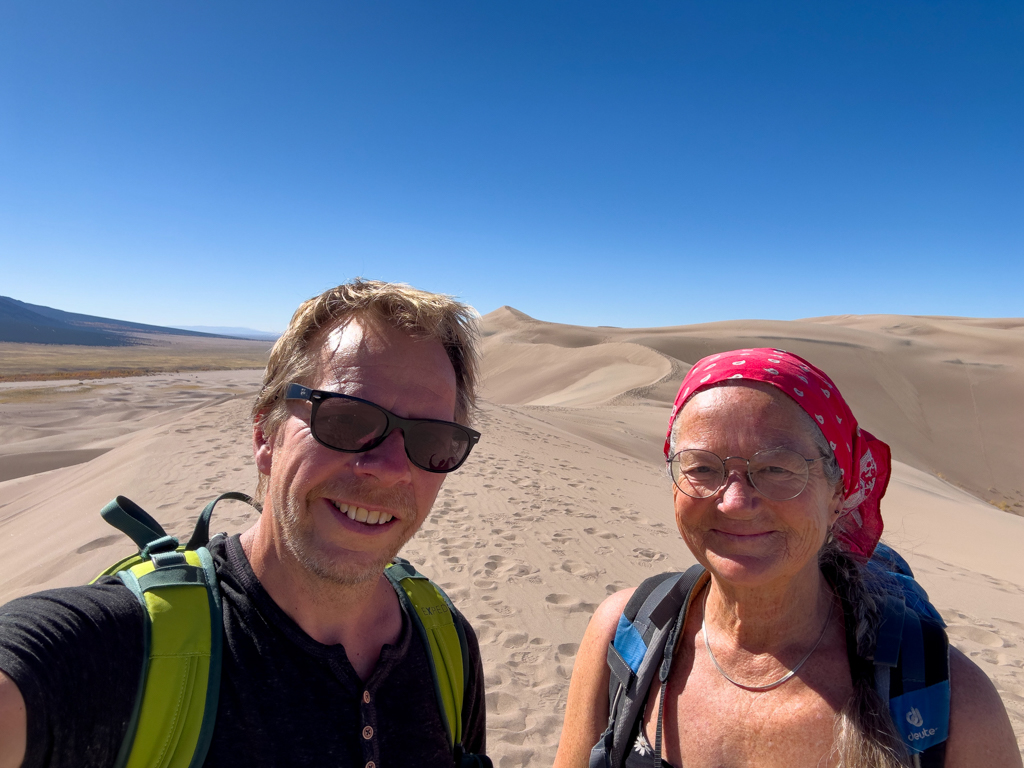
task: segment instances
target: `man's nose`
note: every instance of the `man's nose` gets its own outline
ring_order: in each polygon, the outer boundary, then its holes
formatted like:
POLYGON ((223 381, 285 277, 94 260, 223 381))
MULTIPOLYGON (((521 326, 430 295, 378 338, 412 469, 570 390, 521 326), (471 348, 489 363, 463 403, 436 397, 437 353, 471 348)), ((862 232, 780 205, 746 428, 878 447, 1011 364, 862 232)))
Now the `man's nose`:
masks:
POLYGON ((368 477, 374 477, 383 484, 392 485, 411 480, 411 463, 406 453, 404 439, 404 434, 401 429, 396 429, 379 445, 368 451, 357 454, 354 466, 356 473, 368 477))

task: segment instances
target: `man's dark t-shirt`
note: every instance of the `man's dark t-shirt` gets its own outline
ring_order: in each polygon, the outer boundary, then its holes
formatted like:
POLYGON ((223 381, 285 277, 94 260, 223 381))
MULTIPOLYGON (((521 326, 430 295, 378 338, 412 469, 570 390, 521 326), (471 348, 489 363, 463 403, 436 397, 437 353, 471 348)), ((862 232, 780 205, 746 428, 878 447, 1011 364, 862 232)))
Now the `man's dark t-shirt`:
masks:
MULTIPOLYGON (((218 537, 210 545, 223 596, 224 654, 217 722, 205 766, 335 766, 368 767, 453 765, 452 753, 440 715, 426 650, 406 615, 397 644, 384 646, 370 679, 364 684, 352 668, 341 645, 325 646, 306 635, 271 599, 253 574, 237 537, 218 537)), ((51 590, 15 600, 0 608, 0 668, 15 681, 27 705, 28 745, 24 768, 98 768, 113 765, 135 700, 142 660, 143 614, 137 599, 117 578, 108 577, 91 586, 51 590)), ((485 714, 481 661, 476 638, 464 617, 455 615, 465 628, 470 652, 465 667, 470 681, 464 704, 463 744, 467 752, 484 752, 485 714)))

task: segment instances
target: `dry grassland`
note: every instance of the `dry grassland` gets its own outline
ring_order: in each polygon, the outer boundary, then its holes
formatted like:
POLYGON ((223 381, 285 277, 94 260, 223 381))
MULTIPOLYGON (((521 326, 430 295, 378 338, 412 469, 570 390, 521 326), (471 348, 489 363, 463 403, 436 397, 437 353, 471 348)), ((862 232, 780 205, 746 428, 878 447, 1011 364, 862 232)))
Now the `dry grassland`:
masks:
POLYGON ((154 373, 186 371, 251 369, 265 367, 271 342, 257 341, 148 335, 139 337, 140 344, 123 347, 107 347, 6 343, 0 343, 0 381, 77 380, 144 375, 154 373))

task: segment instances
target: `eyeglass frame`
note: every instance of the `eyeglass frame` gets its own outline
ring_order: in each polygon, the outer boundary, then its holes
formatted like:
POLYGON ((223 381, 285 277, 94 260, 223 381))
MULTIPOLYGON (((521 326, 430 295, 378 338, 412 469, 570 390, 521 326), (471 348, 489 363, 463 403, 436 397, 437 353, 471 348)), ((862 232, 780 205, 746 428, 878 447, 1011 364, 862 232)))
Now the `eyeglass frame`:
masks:
POLYGON ((723 458, 711 451, 699 448, 685 448, 676 452, 666 460, 668 474, 674 485, 678 490, 689 498, 698 499, 706 499, 714 497, 727 485, 730 473, 727 464, 728 460, 739 459, 745 461, 746 469, 744 473, 752 488, 765 498, 774 501, 787 501, 798 497, 805 491, 810 480, 810 464, 824 460, 828 457, 820 456, 809 460, 796 451, 788 448, 778 447, 755 452, 750 459, 740 456, 731 456, 723 458), (801 458, 807 465, 803 485, 797 493, 785 498, 774 498, 767 495, 758 487, 750 473, 750 461, 760 454, 783 450, 785 450, 801 458), (688 451, 697 451, 715 456, 722 463, 723 473, 719 486, 706 496, 695 496, 682 488, 676 480, 672 471, 672 462, 681 454, 688 451))
POLYGON ((469 439, 465 454, 458 463, 448 469, 432 469, 421 465, 410 455, 408 444, 404 445, 407 458, 417 467, 425 471, 437 474, 446 474, 456 470, 462 466, 481 437, 481 433, 469 427, 455 422, 438 419, 410 419, 398 416, 387 409, 371 401, 342 393, 313 389, 297 383, 290 383, 286 389, 284 399, 306 401, 311 403, 311 408, 309 424, 311 433, 316 442, 331 450, 347 453, 365 453, 381 445, 390 434, 397 429, 402 429, 404 439, 408 428, 425 423, 437 423, 452 427, 456 427, 466 433, 469 439), (371 406, 385 415, 387 425, 382 435, 364 447, 357 449, 344 449, 326 443, 319 437, 314 426, 316 414, 321 403, 329 399, 343 399, 371 406))

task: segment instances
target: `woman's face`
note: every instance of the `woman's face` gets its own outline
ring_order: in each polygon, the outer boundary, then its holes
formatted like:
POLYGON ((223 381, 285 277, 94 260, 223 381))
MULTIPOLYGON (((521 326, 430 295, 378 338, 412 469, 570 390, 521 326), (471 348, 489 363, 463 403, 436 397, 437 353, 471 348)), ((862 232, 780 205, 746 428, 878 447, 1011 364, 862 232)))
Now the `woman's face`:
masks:
MULTIPOLYGON (((842 484, 833 490, 823 475, 821 462, 810 463, 808 485, 797 497, 783 501, 767 499, 751 486, 743 461, 728 461, 724 486, 708 499, 694 499, 673 486, 676 523, 681 535, 699 562, 723 580, 738 586, 761 586, 784 582, 817 567, 817 556, 842 501, 842 484)), ((675 451, 691 448, 707 450, 723 458, 734 456, 749 458, 761 450, 788 448, 811 460, 820 455, 800 407, 789 398, 769 385, 748 383, 711 388, 693 395, 677 417, 675 451)))

